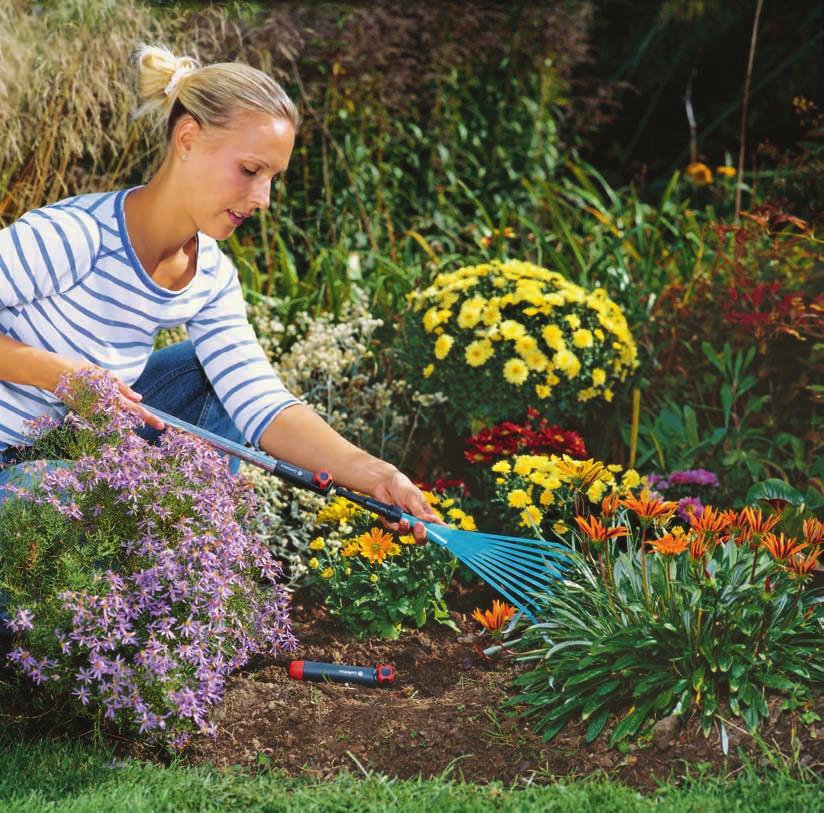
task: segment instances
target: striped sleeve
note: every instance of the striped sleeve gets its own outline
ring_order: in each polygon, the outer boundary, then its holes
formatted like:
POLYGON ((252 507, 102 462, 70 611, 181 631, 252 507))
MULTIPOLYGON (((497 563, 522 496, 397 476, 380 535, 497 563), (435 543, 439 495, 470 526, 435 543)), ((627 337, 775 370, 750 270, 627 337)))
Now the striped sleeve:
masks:
POLYGON ((94 218, 82 209, 71 206, 52 207, 29 211, 10 226, 0 231, 0 308, 18 307, 66 291, 92 269, 100 244, 100 229, 94 218))
POLYGON ((258 447, 260 438, 269 423, 285 408, 301 402, 286 389, 265 355, 246 316, 246 308, 236 270, 230 260, 221 253, 220 268, 217 278, 216 293, 186 326, 197 355, 215 391, 239 430, 250 443, 258 447))

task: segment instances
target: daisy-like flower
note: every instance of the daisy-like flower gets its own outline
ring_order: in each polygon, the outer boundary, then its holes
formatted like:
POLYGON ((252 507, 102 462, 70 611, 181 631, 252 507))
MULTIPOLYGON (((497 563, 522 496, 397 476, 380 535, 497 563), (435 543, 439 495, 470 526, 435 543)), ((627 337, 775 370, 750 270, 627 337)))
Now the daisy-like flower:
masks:
POLYGON ((515 608, 510 605, 498 600, 493 600, 493 604, 490 610, 482 611, 477 607, 472 613, 472 617, 476 620, 487 630, 491 632, 497 632, 501 630, 505 624, 516 612, 515 608))
POLYGON ((321 571, 320 576, 324 579, 330 579, 334 575, 334 571, 332 567, 328 567, 321 571))
POLYGON ((809 545, 813 547, 820 545, 824 543, 824 523, 815 518, 809 518, 803 522, 803 533, 805 542, 809 545))
POLYGON ((528 493, 522 489, 515 489, 509 493, 507 499, 510 506, 514 508, 524 508, 532 503, 532 501, 528 493))
POLYGON ((610 539, 627 535, 628 531, 627 527, 622 525, 608 529, 594 516, 587 519, 580 516, 576 516, 575 521, 581 531, 592 543, 599 544, 604 542, 610 539))
POLYGON ((342 547, 339 552, 341 557, 350 557, 355 555, 360 552, 360 545, 357 539, 351 541, 347 544, 342 547))
POLYGON ((787 572, 791 579, 803 581, 807 581, 817 566, 821 550, 809 550, 806 556, 799 554, 794 555, 787 559, 782 565, 783 569, 787 572))
POLYGON ((799 540, 793 537, 785 538, 784 533, 782 532, 777 536, 772 533, 767 533, 761 540, 762 545, 775 560, 782 561, 789 559, 807 547, 807 543, 799 540))
POLYGON ((504 364, 503 373, 507 382, 516 386, 522 385, 528 377, 529 373, 529 369, 526 363, 521 358, 511 358, 504 364))
POLYGON ((742 541, 746 541, 756 546, 763 536, 768 533, 776 526, 780 519, 780 515, 776 513, 766 517, 763 517, 761 509, 750 506, 746 506, 741 511, 739 515, 739 522, 742 532, 742 541))
POLYGON ((313 539, 309 544, 309 548, 313 550, 320 550, 324 549, 325 545, 323 538, 319 537, 313 539))
POLYGON ((565 454, 556 465, 557 470, 560 475, 569 477, 573 485, 582 491, 588 490, 604 471, 605 463, 593 459, 583 460, 574 460, 565 454))
POLYGON ((656 539, 650 540, 649 543, 655 552, 665 556, 673 556, 678 555, 685 551, 690 543, 690 539, 684 532, 682 528, 677 527, 670 533, 656 539))
POLYGON ((712 506, 708 505, 703 507, 700 513, 696 512, 689 515, 689 523, 693 530, 699 533, 704 533, 714 535, 720 534, 727 530, 730 521, 728 514, 719 511, 712 506))
POLYGON ((647 489, 643 489, 639 497, 635 498, 630 491, 629 497, 620 500, 619 504, 633 511, 644 524, 654 520, 664 522, 671 519, 677 507, 677 503, 652 496, 651 492, 647 489))
POLYGON ((434 347, 434 355, 439 360, 443 360, 449 352, 454 342, 454 338, 446 334, 442 334, 436 341, 434 347))
POLYGON ((382 564, 387 556, 394 556, 400 554, 400 548, 393 540, 392 535, 378 528, 373 528, 358 537, 359 551, 361 555, 372 563, 382 564))
POLYGON ((707 185, 712 183, 713 179, 712 170, 705 164, 701 162, 691 162, 685 169, 684 173, 688 180, 698 185, 707 185))
POLYGON ((619 506, 619 498, 617 492, 614 490, 604 497, 601 503, 601 513, 604 518, 609 518, 616 512, 619 506))
POLYGON ((467 346, 465 353, 465 358, 468 365, 475 367, 482 366, 494 353, 492 342, 488 339, 475 340, 467 346))

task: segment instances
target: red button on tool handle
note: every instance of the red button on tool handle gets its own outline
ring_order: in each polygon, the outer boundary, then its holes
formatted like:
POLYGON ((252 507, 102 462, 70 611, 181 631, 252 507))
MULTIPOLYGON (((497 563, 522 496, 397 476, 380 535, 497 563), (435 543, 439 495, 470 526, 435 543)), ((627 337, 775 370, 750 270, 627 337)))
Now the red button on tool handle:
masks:
POLYGON ((331 489, 333 483, 333 479, 330 473, 326 471, 321 471, 314 474, 312 481, 315 485, 325 493, 331 489))
POLYGON ((389 664, 378 664, 376 667, 376 680, 379 685, 390 685, 394 683, 395 679, 395 670, 393 666, 389 664))

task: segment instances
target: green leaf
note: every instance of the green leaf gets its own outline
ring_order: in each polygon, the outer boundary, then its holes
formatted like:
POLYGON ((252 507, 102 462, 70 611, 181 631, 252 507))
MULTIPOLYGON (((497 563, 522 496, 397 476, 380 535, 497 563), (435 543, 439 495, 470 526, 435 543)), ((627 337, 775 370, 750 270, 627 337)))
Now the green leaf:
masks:
POLYGON ((796 506, 804 504, 804 498, 802 494, 794 488, 782 480, 775 478, 770 478, 759 483, 753 484, 747 492, 746 499, 746 503, 754 503, 760 500, 782 500, 796 506))
POLYGON ((646 718, 654 703, 653 699, 640 705, 620 722, 613 731, 610 739, 609 746, 612 747, 620 740, 635 733, 646 718))
POLYGON ((608 720, 610 715, 610 710, 609 705, 606 705, 592 718, 585 734, 585 742, 590 743, 596 738, 603 728, 608 720))

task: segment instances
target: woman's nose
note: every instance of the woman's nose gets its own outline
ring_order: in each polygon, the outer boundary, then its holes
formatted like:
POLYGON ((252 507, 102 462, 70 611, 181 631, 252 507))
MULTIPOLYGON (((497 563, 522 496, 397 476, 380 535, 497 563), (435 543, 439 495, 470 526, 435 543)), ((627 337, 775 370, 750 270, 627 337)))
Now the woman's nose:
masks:
POLYGON ((270 202, 271 179, 262 179, 254 185, 251 202, 255 208, 262 209, 268 209, 270 202))

